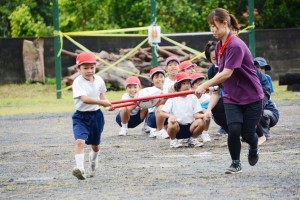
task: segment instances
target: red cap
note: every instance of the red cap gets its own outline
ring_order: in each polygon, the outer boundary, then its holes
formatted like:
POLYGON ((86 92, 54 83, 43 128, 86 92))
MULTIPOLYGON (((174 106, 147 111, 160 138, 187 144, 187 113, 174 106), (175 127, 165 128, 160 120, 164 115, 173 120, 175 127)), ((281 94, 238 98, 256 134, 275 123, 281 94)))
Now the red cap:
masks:
POLYGON ((191 79, 188 73, 184 72, 180 72, 176 74, 174 78, 175 82, 176 83, 186 80, 191 80, 191 79))
POLYGON ((164 76, 165 75, 165 71, 161 68, 159 67, 155 67, 157 68, 152 68, 150 71, 150 78, 152 79, 155 74, 160 72, 161 74, 162 72, 164 76))
POLYGON ((166 66, 168 66, 169 62, 174 61, 175 61, 179 64, 180 64, 180 60, 175 56, 169 56, 166 60, 166 66))
POLYGON ((141 83, 138 77, 134 76, 132 76, 128 77, 125 81, 125 87, 126 87, 131 84, 134 85, 141 85, 141 83))
POLYGON ((197 65, 195 64, 194 64, 190 61, 184 61, 180 63, 180 70, 182 71, 192 66, 194 67, 197 65))
POLYGON ((205 79, 205 75, 202 73, 195 73, 191 75, 190 76, 191 80, 191 84, 193 84, 196 80, 201 79, 205 79))
POLYGON ((81 53, 77 56, 76 61, 76 63, 78 66, 84 64, 96 64, 96 59, 94 54, 90 52, 84 52, 82 53, 81 53))

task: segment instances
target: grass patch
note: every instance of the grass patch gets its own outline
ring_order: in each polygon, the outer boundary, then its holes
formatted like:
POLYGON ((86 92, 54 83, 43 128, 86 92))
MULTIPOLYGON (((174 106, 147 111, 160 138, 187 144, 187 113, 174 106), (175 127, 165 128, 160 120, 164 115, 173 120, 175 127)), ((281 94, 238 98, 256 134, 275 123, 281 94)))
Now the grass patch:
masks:
MULTIPOLYGON (((64 91, 61 99, 56 99, 56 92, 55 85, 52 80, 51 84, 12 84, 0 86, 0 115, 12 115, 21 114, 42 113, 73 112, 75 108, 74 109, 74 104, 71 90, 64 91)), ((300 92, 292 92, 286 90, 287 86, 279 86, 277 81, 273 81, 275 91, 272 95, 272 100, 276 102, 282 101, 295 100, 300 100, 300 92)), ((122 95, 125 91, 110 91, 105 94, 109 100, 120 100, 122 95)))
MULTIPOLYGON (((33 113, 46 113, 69 112, 73 112, 75 108, 71 90, 64 91, 61 99, 56 99, 56 90, 55 85, 29 84, 12 84, 0 86, 0 115, 30 114, 33 113)), ((109 100, 119 100, 124 92, 124 91, 113 91, 105 93, 109 100)))

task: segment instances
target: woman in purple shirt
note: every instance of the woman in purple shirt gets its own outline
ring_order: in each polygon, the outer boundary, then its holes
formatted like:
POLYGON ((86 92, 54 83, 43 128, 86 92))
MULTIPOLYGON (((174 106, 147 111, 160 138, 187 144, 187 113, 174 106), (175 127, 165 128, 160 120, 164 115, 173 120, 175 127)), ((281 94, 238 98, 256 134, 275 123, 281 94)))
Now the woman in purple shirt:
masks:
MULTIPOLYGON (((240 138, 242 135, 243 140, 249 144, 248 162, 252 167, 256 164, 259 158, 258 139, 255 130, 260 118, 262 110, 262 101, 264 96, 262 88, 257 75, 252 56, 246 44, 239 38, 234 35, 232 31, 239 31, 238 23, 236 18, 226 10, 221 8, 217 8, 210 13, 208 17, 208 23, 212 33, 219 41, 216 46, 217 65, 219 66, 219 72, 211 79, 205 82, 196 89, 196 93, 204 93, 206 88, 222 83, 225 92, 223 98, 228 128, 228 146, 232 161, 231 166, 224 172, 227 174, 242 173, 242 169, 240 161, 241 143, 240 138)), ((217 104, 217 97, 216 100, 211 99, 210 104, 205 114, 207 118, 211 118, 211 109, 217 104)))

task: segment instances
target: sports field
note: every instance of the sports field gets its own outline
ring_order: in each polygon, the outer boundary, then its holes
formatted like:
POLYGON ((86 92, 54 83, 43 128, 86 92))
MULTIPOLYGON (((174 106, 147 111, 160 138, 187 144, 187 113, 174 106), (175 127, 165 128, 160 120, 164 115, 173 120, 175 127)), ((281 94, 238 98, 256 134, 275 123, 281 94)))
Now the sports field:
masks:
MULTIPOLYGON (((226 145, 226 136, 218 136, 214 134, 218 128, 213 122, 210 131, 213 141, 201 148, 191 148, 169 149, 169 140, 150 139, 147 135, 141 133, 141 126, 130 131, 129 136, 123 137, 118 136, 119 129, 115 122, 116 111, 110 112, 104 111, 106 123, 102 138, 102 149, 100 157, 100 166, 95 177, 81 182, 72 176, 72 169, 75 164, 74 157, 74 141, 72 133, 71 112, 26 114, 18 115, 0 115, 0 135, 1 141, 0 158, 0 199, 300 199, 300 144, 300 100, 277 102, 281 117, 277 126, 271 130, 272 140, 267 141, 261 148, 260 160, 256 166, 252 167, 247 163, 247 145, 243 143, 241 156, 243 173, 234 175, 225 175, 224 170, 230 165, 230 157, 226 145)), ((86 157, 86 166, 89 159, 86 157)))

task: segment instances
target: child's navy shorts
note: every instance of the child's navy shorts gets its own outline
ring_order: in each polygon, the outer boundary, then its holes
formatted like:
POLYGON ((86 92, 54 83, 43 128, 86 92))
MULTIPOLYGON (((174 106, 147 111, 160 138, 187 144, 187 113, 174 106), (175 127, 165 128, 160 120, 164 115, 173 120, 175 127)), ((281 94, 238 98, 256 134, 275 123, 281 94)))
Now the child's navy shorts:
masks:
POLYGON ((179 139, 183 139, 190 138, 192 135, 190 131, 190 128, 191 124, 183 125, 179 124, 180 129, 178 133, 176 134, 176 138, 179 139))
MULTIPOLYGON (((137 111, 139 112, 135 115, 131 115, 129 120, 128 123, 128 128, 134 128, 140 124, 142 123, 142 121, 140 117, 140 111, 137 111)), ((121 120, 120 112, 119 112, 116 117, 116 121, 120 127, 122 127, 121 120)))
MULTIPOLYGON (((157 128, 156 119, 156 117, 155 112, 150 112, 152 113, 148 113, 148 118, 147 125, 152 128, 157 128)), ((164 125, 167 125, 168 123, 168 119, 166 119, 164 123, 164 125)))
POLYGON ((101 135, 105 123, 102 111, 100 109, 96 111, 87 111, 85 112, 77 111, 73 114, 72 118, 73 124, 73 128, 74 136, 75 140, 80 139, 85 140, 85 143, 89 145, 99 145, 101 142, 101 135))

